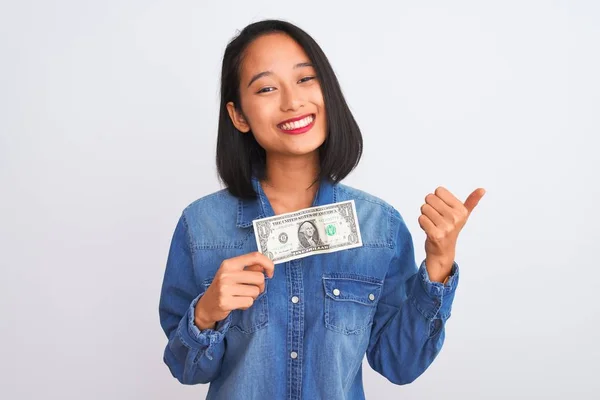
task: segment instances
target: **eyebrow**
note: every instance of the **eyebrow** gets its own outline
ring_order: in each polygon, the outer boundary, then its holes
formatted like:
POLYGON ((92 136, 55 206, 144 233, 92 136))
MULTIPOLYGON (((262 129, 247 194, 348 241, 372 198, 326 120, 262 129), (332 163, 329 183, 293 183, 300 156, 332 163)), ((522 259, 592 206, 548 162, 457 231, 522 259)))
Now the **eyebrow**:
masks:
MULTIPOLYGON (((273 75, 272 71, 265 71, 257 74, 253 76, 248 84, 248 87, 257 80, 263 77, 273 75)), ((293 67, 294 69, 308 67, 313 67, 313 64, 310 62, 303 62, 297 64, 293 67)))

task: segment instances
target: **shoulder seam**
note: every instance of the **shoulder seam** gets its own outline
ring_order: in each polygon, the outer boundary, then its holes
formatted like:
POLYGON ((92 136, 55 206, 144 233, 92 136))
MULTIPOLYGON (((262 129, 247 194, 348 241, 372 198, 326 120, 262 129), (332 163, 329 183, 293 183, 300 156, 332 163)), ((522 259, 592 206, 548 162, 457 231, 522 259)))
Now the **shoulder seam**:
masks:
MULTIPOLYGON (((378 205, 386 209, 390 209, 394 207, 383 200, 371 195, 368 197, 365 196, 363 192, 357 189, 355 189, 356 198, 362 200, 378 205)), ((339 184, 338 187, 339 189, 347 194, 355 194, 351 193, 349 189, 353 189, 345 185, 339 184)))
POLYGON ((196 275, 196 271, 194 267, 194 258, 193 256, 194 252, 191 238, 188 225, 187 218, 184 211, 181 216, 185 229, 185 234, 188 248, 190 255, 192 267, 192 273, 194 277, 194 280, 196 284, 196 288, 197 290, 199 286, 198 283, 198 276, 196 275))
POLYGON ((198 203, 202 201, 212 199, 210 198, 222 196, 228 194, 227 189, 221 189, 221 190, 208 194, 197 199, 192 202, 184 208, 184 212, 198 203))

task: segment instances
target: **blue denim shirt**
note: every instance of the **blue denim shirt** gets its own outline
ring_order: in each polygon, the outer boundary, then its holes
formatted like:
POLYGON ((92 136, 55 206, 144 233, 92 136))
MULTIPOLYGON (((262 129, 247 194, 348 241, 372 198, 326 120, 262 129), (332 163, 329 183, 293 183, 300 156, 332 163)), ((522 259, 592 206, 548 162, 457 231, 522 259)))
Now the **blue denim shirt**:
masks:
POLYGON ((159 312, 161 325, 168 338, 163 358, 174 377, 184 384, 210 383, 207 399, 363 399, 362 362, 365 354, 371 367, 396 384, 410 383, 425 371, 441 349, 458 279, 458 266, 454 263, 451 276, 445 284, 430 282, 424 262, 417 269, 411 235, 398 211, 378 198, 340 183, 320 182, 313 206, 354 199, 363 242, 362 247, 276 264, 273 278, 265 280, 265 290, 248 310, 234 310, 213 329, 199 330, 194 323, 194 307, 209 285, 223 260, 257 250, 252 224, 253 219, 273 216, 274 212, 258 181, 254 178, 253 185, 259 196, 253 200, 241 200, 222 190, 196 201, 183 210, 172 239, 160 299, 159 312))

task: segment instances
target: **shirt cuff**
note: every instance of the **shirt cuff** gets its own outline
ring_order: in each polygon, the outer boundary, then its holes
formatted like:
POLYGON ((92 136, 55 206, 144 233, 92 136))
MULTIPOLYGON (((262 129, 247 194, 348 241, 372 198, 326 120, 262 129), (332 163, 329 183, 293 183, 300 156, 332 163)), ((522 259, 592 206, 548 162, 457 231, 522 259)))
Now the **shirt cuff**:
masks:
POLYGON ((431 282, 426 266, 424 259, 419 269, 419 274, 422 285, 427 294, 434 297, 449 294, 455 290, 458 282, 458 266, 456 262, 454 262, 451 268, 451 272, 448 278, 445 283, 435 282, 431 282))
POLYGON ((208 359, 212 359, 211 351, 212 347, 222 342, 227 331, 231 323, 231 313, 222 321, 217 322, 215 329, 210 328, 201 330, 194 324, 195 307, 198 301, 204 293, 202 293, 195 298, 188 309, 186 315, 182 319, 178 328, 179 334, 182 340, 188 347, 196 349, 201 353, 205 353, 208 359))
POLYGON ((455 261, 452 266, 451 273, 445 284, 431 281, 424 260, 419 268, 417 281, 413 287, 412 298, 415 305, 424 316, 428 319, 440 318, 446 320, 450 315, 450 313, 455 291, 459 280, 459 269, 458 265, 455 261))

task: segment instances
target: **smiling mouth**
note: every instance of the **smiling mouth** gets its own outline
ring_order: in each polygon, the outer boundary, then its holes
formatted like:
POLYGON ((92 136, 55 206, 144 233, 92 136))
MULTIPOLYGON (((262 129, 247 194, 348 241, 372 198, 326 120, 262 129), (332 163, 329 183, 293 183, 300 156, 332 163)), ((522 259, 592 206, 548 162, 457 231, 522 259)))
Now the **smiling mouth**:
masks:
POLYGON ((315 114, 311 114, 299 120, 291 122, 287 122, 277 125, 278 128, 284 131, 294 131, 302 129, 307 127, 311 125, 315 120, 315 114))

